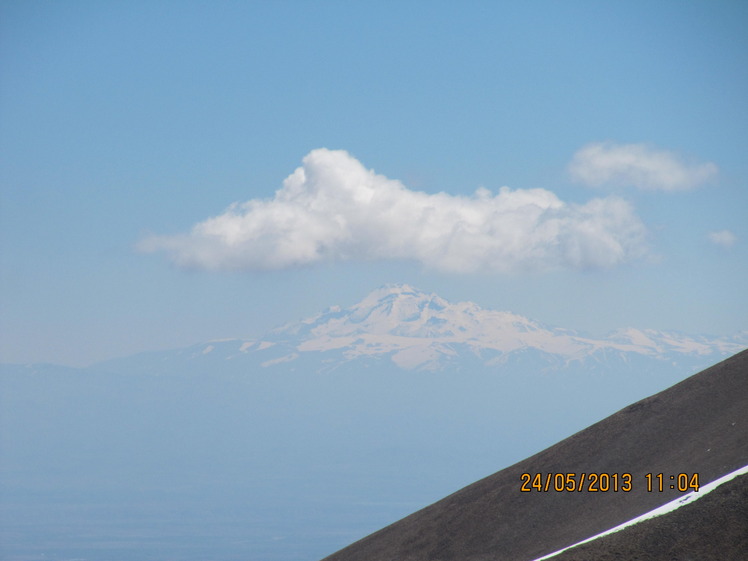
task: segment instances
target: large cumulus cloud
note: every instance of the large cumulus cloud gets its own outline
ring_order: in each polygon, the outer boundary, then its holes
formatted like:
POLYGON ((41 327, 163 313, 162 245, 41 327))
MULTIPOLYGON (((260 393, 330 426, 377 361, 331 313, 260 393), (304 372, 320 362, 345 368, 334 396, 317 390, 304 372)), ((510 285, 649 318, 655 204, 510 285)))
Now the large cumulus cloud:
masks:
POLYGON ((430 194, 411 190, 399 182, 374 173, 345 151, 318 149, 306 155, 301 166, 288 177, 273 198, 232 204, 224 213, 196 224, 188 234, 149 237, 139 242, 141 251, 166 253, 173 262, 182 267, 215 270, 273 270, 333 261, 364 260, 411 260, 431 269, 459 273, 484 271, 505 272, 608 268, 646 254, 645 228, 628 202, 616 197, 596 198, 584 204, 565 203, 549 190, 501 188, 496 194, 480 187, 472 196, 457 196, 444 193, 430 194))

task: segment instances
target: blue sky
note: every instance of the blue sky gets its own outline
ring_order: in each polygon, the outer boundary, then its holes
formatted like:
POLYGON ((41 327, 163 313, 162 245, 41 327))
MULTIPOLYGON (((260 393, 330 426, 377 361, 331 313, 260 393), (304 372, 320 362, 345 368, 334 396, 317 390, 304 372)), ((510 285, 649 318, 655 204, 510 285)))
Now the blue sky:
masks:
POLYGON ((107 358, 226 337, 250 337, 335 304, 350 305, 384 282, 405 282, 455 301, 464 300, 595 334, 626 326, 726 335, 748 328, 748 62, 748 5, 742 2, 328 2, 4 2, 0 3, 0 361, 83 365, 107 358))

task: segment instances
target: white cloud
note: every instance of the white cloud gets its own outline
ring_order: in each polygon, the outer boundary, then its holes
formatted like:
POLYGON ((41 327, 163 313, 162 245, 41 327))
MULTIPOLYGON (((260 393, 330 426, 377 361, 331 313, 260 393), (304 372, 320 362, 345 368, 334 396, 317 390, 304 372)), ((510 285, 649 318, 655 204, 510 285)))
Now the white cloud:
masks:
POLYGON ((617 186, 633 186, 641 189, 671 191, 691 189, 716 177, 719 168, 711 162, 687 164, 669 151, 655 149, 643 144, 633 144, 621 145, 608 142, 589 144, 576 152, 569 166, 569 171, 573 180, 594 187, 606 185, 617 186))
POLYGON ((737 240, 736 235, 732 232, 728 230, 721 230, 708 233, 708 238, 712 243, 726 247, 734 245, 737 240))
POLYGON ((563 203, 554 193, 543 189, 513 190, 505 187, 495 194, 481 187, 470 197, 418 192, 367 169, 345 151, 313 150, 271 199, 234 203, 222 214, 197 223, 187 235, 155 236, 142 240, 138 247, 145 252, 164 251, 177 266, 214 270, 273 270, 339 260, 414 260, 431 269, 461 273, 481 271, 503 272, 609 268, 646 254, 646 229, 627 202, 617 197, 595 198, 584 204, 563 203))

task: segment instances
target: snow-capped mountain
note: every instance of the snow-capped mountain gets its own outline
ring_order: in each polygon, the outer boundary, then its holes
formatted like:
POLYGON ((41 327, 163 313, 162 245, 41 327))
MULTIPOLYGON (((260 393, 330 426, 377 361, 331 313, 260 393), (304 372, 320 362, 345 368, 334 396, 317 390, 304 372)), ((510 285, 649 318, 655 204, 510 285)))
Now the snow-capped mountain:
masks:
POLYGON ((237 340, 216 342, 200 346, 199 354, 214 352, 220 346, 232 359, 242 354, 255 356, 265 368, 317 356, 328 366, 363 359, 386 360, 403 369, 438 370, 460 361, 492 367, 528 356, 554 366, 566 366, 585 361, 605 362, 614 357, 619 360, 655 359, 661 361, 708 364, 748 347, 748 331, 730 339, 723 339, 630 328, 618 330, 601 339, 583 336, 571 330, 547 326, 511 312, 487 310, 471 302, 451 303, 435 294, 425 293, 407 285, 397 284, 378 288, 349 308, 332 307, 316 316, 283 326, 256 340, 237 340))

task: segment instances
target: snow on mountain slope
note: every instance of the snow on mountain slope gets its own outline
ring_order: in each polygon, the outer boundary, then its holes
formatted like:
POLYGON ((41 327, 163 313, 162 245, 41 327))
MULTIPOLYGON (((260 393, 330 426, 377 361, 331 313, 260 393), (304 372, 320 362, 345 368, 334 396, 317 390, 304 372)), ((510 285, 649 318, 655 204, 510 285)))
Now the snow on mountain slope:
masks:
POLYGON ((336 351, 344 361, 365 357, 389 357, 397 366, 407 369, 440 369, 447 361, 469 355, 488 365, 502 363, 515 353, 532 351, 553 357, 558 363, 568 364, 599 355, 613 354, 670 360, 679 356, 700 356, 718 358, 736 353, 746 347, 748 340, 744 334, 732 340, 699 337, 648 330, 626 329, 618 330, 605 339, 586 337, 569 330, 549 327, 510 312, 486 310, 471 302, 451 303, 434 294, 425 293, 407 285, 386 285, 372 292, 358 303, 348 308, 332 307, 317 316, 283 326, 258 341, 242 342, 241 352, 257 352, 279 344, 288 352, 268 360, 267 365, 291 361, 306 353, 336 351))
POLYGON ((543 561, 555 557, 568 550, 613 533, 618 532, 638 523, 674 512, 674 511, 703 497, 721 485, 730 481, 741 475, 748 474, 748 465, 733 471, 706 485, 700 487, 698 491, 693 491, 683 496, 669 502, 659 507, 608 530, 579 542, 534 560, 532 561, 543 561))

